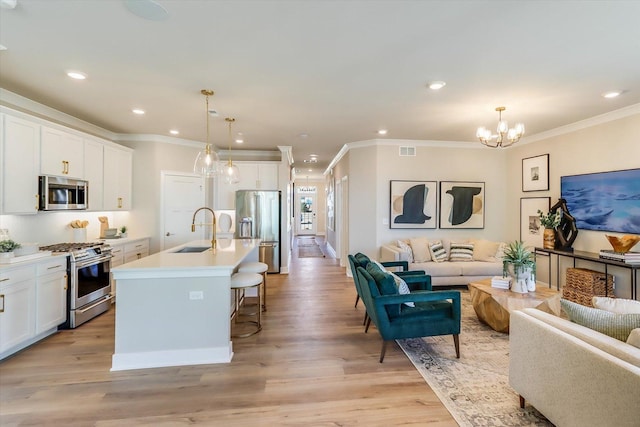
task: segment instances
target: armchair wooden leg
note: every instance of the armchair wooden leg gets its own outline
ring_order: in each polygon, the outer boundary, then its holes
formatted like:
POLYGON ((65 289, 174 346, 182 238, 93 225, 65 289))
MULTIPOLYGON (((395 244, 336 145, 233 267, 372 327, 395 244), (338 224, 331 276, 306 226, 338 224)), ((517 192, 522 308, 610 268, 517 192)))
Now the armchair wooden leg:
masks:
POLYGON ((357 307, 360 297, 361 296, 357 295, 356 300, 354 306, 355 307, 357 307))
POLYGON ((454 334, 453 336, 455 349, 456 354, 456 358, 460 359, 460 351, 459 340, 459 336, 458 334, 454 334))
POLYGON ((520 408, 524 409, 525 407, 525 398, 523 396, 519 395, 519 400, 520 408))
POLYGON ((368 317, 366 322, 365 333, 367 333, 370 325, 371 323, 371 319, 372 318, 368 317))
POLYGON ((386 350, 387 342, 386 340, 383 340, 381 352, 380 357, 379 363, 383 363, 383 358, 384 360, 386 350))
POLYGON ((365 312, 363 320, 363 326, 365 325, 369 317, 368 318, 368 313, 365 312))

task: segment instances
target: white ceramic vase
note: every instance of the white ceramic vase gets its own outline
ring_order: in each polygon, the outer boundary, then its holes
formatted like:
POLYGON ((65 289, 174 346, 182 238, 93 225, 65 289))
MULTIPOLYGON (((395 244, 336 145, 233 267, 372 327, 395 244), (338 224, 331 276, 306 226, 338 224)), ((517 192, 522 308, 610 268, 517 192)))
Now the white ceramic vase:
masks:
MULTIPOLYGON (((511 288, 511 291, 518 293, 529 293, 528 286, 528 282, 532 276, 531 269, 525 269, 523 270, 519 270, 517 274, 513 274, 512 273, 513 281, 511 288)), ((509 267, 513 273, 513 266, 509 267)))
POLYGON ((12 258, 15 256, 14 252, 0 252, 0 264, 9 263, 11 258, 12 258))

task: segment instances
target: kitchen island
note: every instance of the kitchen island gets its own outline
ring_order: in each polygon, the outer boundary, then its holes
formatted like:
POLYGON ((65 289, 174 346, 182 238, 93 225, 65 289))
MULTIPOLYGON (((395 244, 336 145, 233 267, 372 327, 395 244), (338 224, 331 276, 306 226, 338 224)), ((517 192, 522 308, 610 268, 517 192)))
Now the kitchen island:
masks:
POLYGON ((115 348, 112 360, 112 371, 145 368, 231 362, 233 355, 232 343, 230 337, 231 296, 230 278, 241 262, 258 261, 259 239, 218 239, 217 248, 213 251, 209 240, 193 241, 111 269, 113 277, 117 284, 115 332, 115 348))

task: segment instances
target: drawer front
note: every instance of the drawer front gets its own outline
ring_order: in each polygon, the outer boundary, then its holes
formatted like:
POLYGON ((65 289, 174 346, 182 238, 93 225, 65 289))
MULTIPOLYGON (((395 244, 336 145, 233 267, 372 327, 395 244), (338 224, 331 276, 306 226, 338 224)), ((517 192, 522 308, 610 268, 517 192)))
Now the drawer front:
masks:
POLYGON ((143 253, 144 255, 148 255, 149 248, 149 244, 148 240, 142 240, 140 241, 132 242, 125 245, 125 254, 138 253, 143 253))
POLYGON ((66 272, 67 265, 67 261, 66 257, 62 257, 54 260, 50 260, 45 262, 39 263, 37 266, 37 275, 40 276, 60 272, 66 272))
POLYGON ((36 275, 36 271, 35 266, 27 266, 29 267, 14 268, 0 271, 0 286, 8 285, 26 280, 34 279, 36 275))

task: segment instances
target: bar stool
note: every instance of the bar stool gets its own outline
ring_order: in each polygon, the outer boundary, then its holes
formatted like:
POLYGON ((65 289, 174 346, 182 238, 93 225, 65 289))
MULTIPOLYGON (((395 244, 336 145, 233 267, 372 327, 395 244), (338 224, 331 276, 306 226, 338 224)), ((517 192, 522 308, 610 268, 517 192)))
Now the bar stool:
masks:
POLYGON ((265 311, 267 310, 266 305, 267 283, 267 274, 268 266, 266 263, 258 262, 247 262, 239 264, 238 271, 241 273, 253 273, 262 274, 263 278, 263 282, 262 303, 262 310, 265 311))
POLYGON ((260 274, 239 272, 231 276, 231 288, 235 293, 235 298, 236 324, 252 324, 256 326, 255 330, 241 334, 231 335, 235 338, 241 338, 248 337, 257 333, 261 330, 261 309, 256 310, 256 321, 248 321, 238 322, 237 319, 239 315, 240 299, 240 292, 252 287, 256 287, 258 295, 258 301, 260 301, 261 292, 260 291, 260 286, 263 282, 263 278, 260 274))

